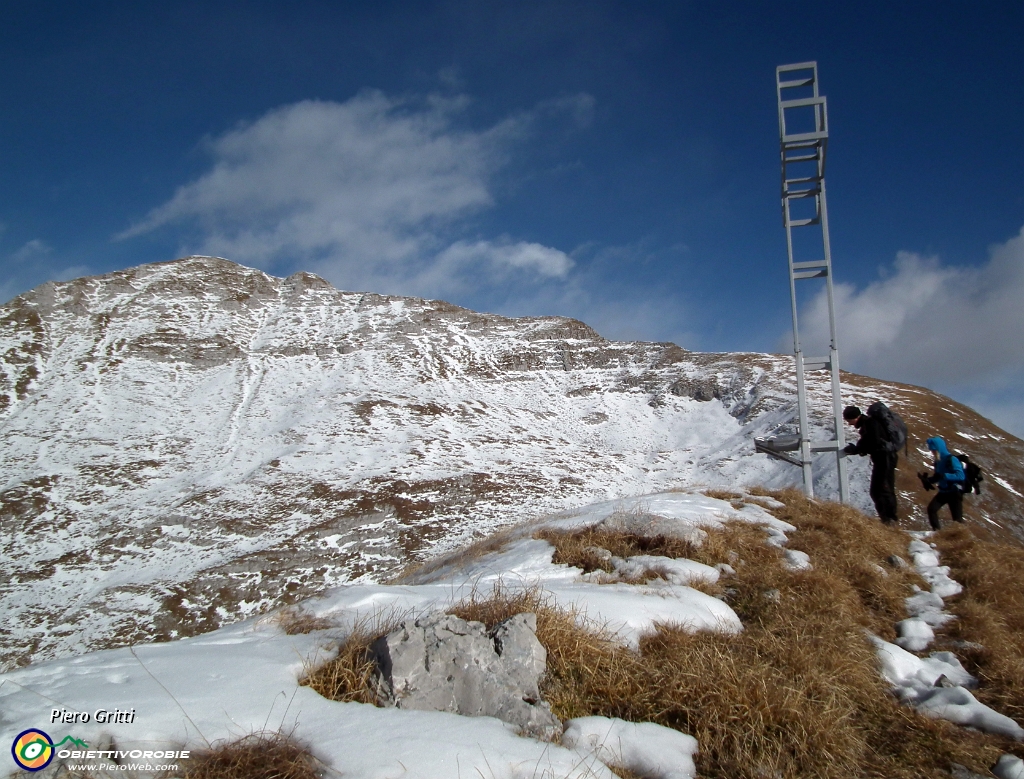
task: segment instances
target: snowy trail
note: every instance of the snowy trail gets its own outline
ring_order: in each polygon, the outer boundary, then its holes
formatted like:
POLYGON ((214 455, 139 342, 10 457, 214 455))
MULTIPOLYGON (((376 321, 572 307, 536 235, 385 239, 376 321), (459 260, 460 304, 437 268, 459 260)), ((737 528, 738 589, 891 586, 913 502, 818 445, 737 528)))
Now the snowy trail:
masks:
POLYGON ((1024 729, 1019 724, 978 701, 968 689, 978 686, 977 679, 967 672, 951 651, 934 652, 924 659, 911 653, 925 650, 934 639, 933 629, 956 617, 945 611, 943 599, 961 593, 963 587, 949 576, 949 567, 940 565, 939 554, 927 540, 933 533, 915 532, 908 548, 916 570, 930 585, 930 591, 919 591, 905 600, 911 617, 898 623, 897 628, 900 637, 895 645, 873 636, 884 677, 892 686, 899 698, 927 716, 946 720, 962 725, 1024 741, 1024 729))

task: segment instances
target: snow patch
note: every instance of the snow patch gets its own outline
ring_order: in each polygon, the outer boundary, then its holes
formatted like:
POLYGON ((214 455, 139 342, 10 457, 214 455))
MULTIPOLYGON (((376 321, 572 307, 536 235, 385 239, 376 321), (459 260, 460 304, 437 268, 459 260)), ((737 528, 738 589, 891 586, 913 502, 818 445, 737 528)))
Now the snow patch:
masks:
POLYGON ((694 779, 697 771, 692 757, 697 751, 697 741, 693 737, 654 723, 634 723, 612 718, 594 716, 568 720, 562 740, 563 745, 588 757, 595 757, 606 765, 626 768, 640 775, 654 779, 694 779))

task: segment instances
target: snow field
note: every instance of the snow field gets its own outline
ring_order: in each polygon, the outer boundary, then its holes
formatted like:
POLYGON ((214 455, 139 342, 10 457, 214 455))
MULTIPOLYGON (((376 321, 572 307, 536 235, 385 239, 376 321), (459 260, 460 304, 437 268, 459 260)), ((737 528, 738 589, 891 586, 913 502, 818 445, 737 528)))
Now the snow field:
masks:
MULTIPOLYGON (((336 640, 355 624, 387 613, 418 614, 445 608, 474 594, 487 594, 494 586, 539 588, 559 605, 574 608, 582 618, 605 626, 631 645, 657 621, 685 625, 692 629, 741 630, 739 620, 726 603, 686 586, 685 581, 717 579, 719 571, 697 563, 652 556, 622 560, 622 566, 664 566, 673 580, 643 585, 587 583, 579 570, 552 563, 553 546, 528 537, 541 523, 527 528, 503 550, 470 560, 460 567, 441 567, 417 583, 389 586, 376 584, 348 585, 302 604, 304 612, 339 623, 339 629, 287 636, 274 618, 251 619, 195 638, 99 652, 38 664, 0 676, 0 739, 10 739, 29 726, 43 728, 56 742, 69 734, 90 744, 115 742, 118 749, 196 748, 268 729, 290 732, 330 768, 354 779, 382 779, 399 776, 432 779, 477 775, 498 779, 611 779, 610 763, 653 777, 683 779, 695 776, 693 756, 698 746, 693 738, 652 723, 630 723, 599 717, 568 721, 565 740, 559 746, 520 737, 499 720, 328 701, 298 682, 307 668, 330 651, 336 640), (134 708, 138 715, 132 724, 49 725, 54 707, 82 713, 115 708, 134 708)), ((648 511, 682 529, 719 526, 730 519, 766 524, 778 535, 794 528, 750 504, 737 511, 727 502, 692 493, 667 493, 604 503, 542 523, 562 530, 594 524, 618 512, 648 511)))
MULTIPOLYGON (((275 589, 298 584, 305 594, 344 582, 381 581, 399 569, 411 549, 428 558, 508 525, 600 500, 672 489, 751 484, 786 487, 797 477, 790 466, 754 454, 749 440, 793 421, 789 359, 770 355, 685 355, 658 344, 606 342, 581 324, 555 318, 513 320, 456 309, 443 303, 341 292, 310 276, 279 279, 217 259, 191 259, 42 287, 24 299, 44 322, 38 378, 31 393, 6 410, 0 422, 0 490, 28 490, 25 526, 14 527, 0 549, 0 563, 13 573, 0 587, 0 602, 14 627, 1 661, 12 664, 101 647, 105 636, 166 636, 160 621, 168 592, 185 588, 191 612, 183 633, 196 632, 212 612, 222 624, 264 608, 275 589), (326 516, 338 526, 322 530, 351 544, 335 555, 310 554, 278 577, 223 573, 226 566, 259 568, 263 558, 284 545, 308 552, 308 535, 320 532, 326 516), (342 502, 363 491, 382 515, 392 494, 433 504, 428 517, 386 517, 392 524, 369 536, 342 502), (468 498, 415 488, 477 475, 487 486, 468 498), (673 389, 679 380, 718 386, 729 396, 701 402, 673 389), (215 604, 201 599, 226 584, 239 591, 236 600, 215 604), (737 404, 758 405, 757 413, 735 413, 737 404), (310 498, 319 487, 329 498, 310 498), (328 568, 319 580, 308 572, 328 568)), ((32 332, 0 333, 0 354, 15 353, 32 332)), ((829 406, 827 387, 811 382, 815 408, 829 406)), ((830 489, 825 461, 815 464, 823 494, 830 489)))

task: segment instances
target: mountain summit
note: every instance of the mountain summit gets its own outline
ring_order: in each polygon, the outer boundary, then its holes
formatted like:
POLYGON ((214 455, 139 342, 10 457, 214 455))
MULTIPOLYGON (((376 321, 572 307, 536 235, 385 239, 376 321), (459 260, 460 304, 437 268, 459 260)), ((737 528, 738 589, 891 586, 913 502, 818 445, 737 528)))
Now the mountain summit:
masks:
MULTIPOLYGON (((217 258, 192 257, 37 288, 0 308, 0 514, 3 536, 3 664, 8 667, 90 649, 195 634, 347 582, 386 579, 404 566, 525 519, 603 500, 686 487, 789 486, 800 478, 797 468, 754 453, 752 437, 793 429, 796 409, 791 357, 777 355, 692 353, 670 343, 611 342, 577 320, 555 317, 513 319, 470 311, 444 302, 339 291, 318 277, 304 272, 282 279, 217 258)), ((921 526, 923 497, 913 473, 925 466, 925 437, 940 434, 987 470, 983 496, 966 499, 968 519, 1001 536, 1024 538, 1024 478, 1019 441, 965 407, 928 390, 844 374, 844 398, 862 406, 879 397, 901 412, 911 429, 909 460, 900 463, 901 512, 921 526)), ((826 426, 832 409, 825 375, 808 386, 816 425, 826 426)), ((850 476, 856 504, 868 509, 866 461, 853 459, 850 476)), ((821 458, 817 489, 826 498, 835 487, 830 460, 821 458)))

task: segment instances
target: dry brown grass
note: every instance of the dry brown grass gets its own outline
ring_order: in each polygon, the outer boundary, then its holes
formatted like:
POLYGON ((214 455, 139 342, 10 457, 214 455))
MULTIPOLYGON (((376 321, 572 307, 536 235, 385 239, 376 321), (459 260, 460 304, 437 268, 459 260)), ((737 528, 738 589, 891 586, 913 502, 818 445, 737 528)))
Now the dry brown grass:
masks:
POLYGON ((619 766, 611 765, 609 767, 615 775, 621 779, 648 779, 648 777, 619 766))
MULTIPOLYGON (((696 547, 684 540, 665 536, 644 537, 633 533, 595 528, 586 528, 578 531, 567 533, 546 529, 536 532, 533 537, 549 541, 555 548, 553 562, 577 567, 588 573, 600 570, 611 572, 615 569, 608 559, 596 551, 602 549, 617 557, 624 558, 639 555, 657 555, 674 558, 691 557, 696 547)), ((648 571, 637 579, 622 579, 631 583, 643 583, 655 578, 663 578, 659 572, 648 571)), ((695 587, 717 591, 704 584, 694 583, 695 587)))
POLYGON ((702 492, 709 497, 722 500, 729 501, 738 499, 742 497, 742 493, 734 491, 717 489, 707 489, 702 492))
POLYGON ((682 558, 691 556, 697 547, 682 539, 664 536, 644 537, 631 533, 593 528, 586 528, 572 533, 564 533, 551 530, 542 530, 535 534, 535 538, 542 538, 555 546, 556 552, 553 561, 579 567, 586 572, 612 569, 588 550, 595 547, 603 548, 613 555, 624 558, 637 555, 658 555, 675 558, 682 558))
POLYGON ((304 745, 281 733, 256 733, 233 742, 219 743, 209 750, 193 751, 190 759, 183 762, 183 768, 178 772, 169 775, 168 779, 320 779, 319 764, 304 745))
MULTIPOLYGON (((688 557, 709 564, 728 562, 737 573, 723 578, 723 595, 745 623, 741 634, 690 633, 667 625, 642 638, 637 652, 618 644, 607 631, 548 601, 540 591, 498 587, 493 593, 480 593, 450 609, 450 613, 491 626, 524 610, 537 614, 537 636, 548 652, 548 668, 541 692, 559 718, 599 715, 659 723, 693 734, 699 741, 698 770, 707 779, 883 777, 897 779, 947 776, 954 761, 983 774, 1001 753, 1020 745, 922 716, 897 702, 878 672, 877 656, 865 630, 892 637, 892 623, 906 617, 903 600, 920 580, 909 570, 895 567, 887 558, 906 554, 907 536, 846 507, 807 500, 800 492, 770 493, 787 505, 772 512, 795 525, 789 546, 810 553, 813 570, 789 571, 781 563, 781 551, 767 544, 764 530, 742 522, 711 530, 700 548, 675 539, 642 539, 626 534, 584 530, 565 534, 541 533, 558 548, 558 560, 596 571, 603 563, 586 549, 597 545, 620 557, 646 553, 688 557)), ((338 659, 348 670, 334 670, 330 685, 309 685, 335 699, 374 702, 366 646, 386 630, 364 631, 341 648, 338 659)), ((1024 615, 996 579, 991 582, 993 606, 978 617, 991 623, 985 630, 1006 630, 999 642, 1009 642, 1020 625, 995 618, 1006 609, 1024 615)), ((1007 683, 996 708, 1018 695, 1020 688, 1007 683)), ((976 576, 992 564, 982 556, 976 576)), ((948 532, 948 542, 969 543, 948 532)), ((989 664, 989 673, 1011 676, 989 664)), ((1020 568, 1015 576, 1002 581, 1021 582, 1020 568)), ((969 576, 958 577, 971 589, 969 576)))
POLYGON ((279 612, 277 619, 278 623, 284 632, 288 635, 304 634, 320 630, 326 630, 337 626, 331 619, 314 615, 297 608, 288 608, 279 612))
POLYGON ((891 555, 907 558, 908 537, 899 530, 886 526, 851 507, 829 502, 809 500, 798 490, 787 490, 773 494, 785 506, 769 510, 773 515, 796 526, 799 530, 790 536, 790 546, 808 553, 816 570, 836 576, 848 584, 860 600, 861 609, 856 612, 859 623, 887 640, 895 639, 894 623, 907 617, 904 599, 910 594, 911 585, 926 587, 926 583, 910 568, 899 568, 888 562, 891 555))
MULTIPOLYGON (((665 626, 641 640, 639 652, 632 652, 591 631, 581 631, 566 614, 538 619, 538 636, 549 652, 549 672, 543 693, 561 718, 595 714, 656 722, 693 734, 699 741, 698 769, 702 777, 741 779, 748 777, 913 777, 946 775, 953 761, 983 772, 1007 743, 924 717, 896 702, 879 674, 876 655, 864 628, 892 636, 892 622, 905 617, 903 601, 917 575, 887 563, 889 555, 906 553, 907 537, 845 507, 806 500, 800 492, 772 494, 788 504, 774 512, 800 529, 790 535, 790 546, 810 553, 815 569, 793 572, 782 567, 780 551, 766 544, 764 531, 743 522, 710 531, 701 547, 685 549, 685 556, 709 564, 729 562, 737 573, 723 580, 727 600, 744 622, 744 631, 736 636, 705 632, 695 634, 665 626)), ((549 538, 559 548, 586 550, 586 546, 616 547, 615 554, 642 553, 627 539, 610 539, 586 530, 569 544, 549 538)), ((496 606, 476 605, 474 613, 484 615, 496 606)), ((670 549, 642 550, 663 555, 670 549)))
POLYGON ((393 584, 417 583, 442 570, 449 567, 457 569, 475 560, 502 549, 523 534, 518 526, 499 531, 466 546, 423 562, 417 562, 407 566, 389 581, 393 584))
POLYGON ((980 647, 955 646, 955 652, 965 659, 965 664, 982 682, 975 696, 988 705, 1020 722, 1024 721, 1024 583, 1024 549, 978 539, 968 526, 952 526, 933 536, 943 562, 951 567, 951 576, 963 585, 965 591, 948 602, 948 609, 959 617, 943 631, 947 641, 967 641, 980 647))
POLYGON ((376 665, 369 648, 375 640, 397 628, 410 615, 395 613, 384 613, 356 624, 348 636, 338 647, 336 657, 321 663, 310 661, 300 685, 309 687, 322 696, 334 701, 378 704, 374 679, 376 665))

